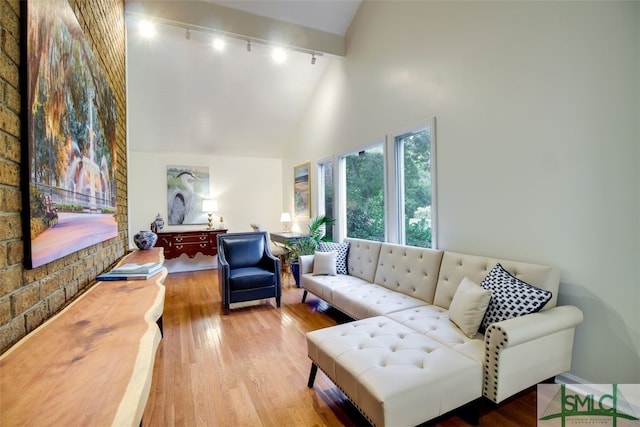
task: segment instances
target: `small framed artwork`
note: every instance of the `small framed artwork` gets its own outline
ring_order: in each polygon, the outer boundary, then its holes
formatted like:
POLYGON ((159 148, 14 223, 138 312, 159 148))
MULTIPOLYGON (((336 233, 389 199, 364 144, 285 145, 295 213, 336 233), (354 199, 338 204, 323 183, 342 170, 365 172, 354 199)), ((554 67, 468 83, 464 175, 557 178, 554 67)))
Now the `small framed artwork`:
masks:
POLYGON ((311 212, 310 181, 310 162, 306 162, 294 167, 294 215, 298 217, 311 218, 311 212))

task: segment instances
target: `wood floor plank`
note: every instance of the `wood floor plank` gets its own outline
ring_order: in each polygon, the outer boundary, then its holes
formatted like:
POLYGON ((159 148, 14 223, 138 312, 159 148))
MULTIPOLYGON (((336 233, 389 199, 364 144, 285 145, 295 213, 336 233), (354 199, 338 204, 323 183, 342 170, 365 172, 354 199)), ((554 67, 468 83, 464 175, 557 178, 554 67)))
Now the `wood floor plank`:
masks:
MULTIPOLYGON (((345 426, 368 426, 366 420, 339 390, 322 372, 318 372, 313 390, 306 386, 311 364, 306 353, 306 332, 348 321, 347 317, 311 295, 301 304, 302 290, 296 288, 290 275, 284 275, 282 307, 277 309, 273 299, 233 308, 228 316, 222 315, 216 270, 170 274, 165 281, 164 335, 157 353, 152 386, 143 420, 143 426, 312 426, 322 427, 345 426)), ((480 426, 536 426, 535 388, 531 388, 500 405, 483 404, 480 426)), ((471 425, 456 413, 434 421, 432 425, 446 427, 471 425)))

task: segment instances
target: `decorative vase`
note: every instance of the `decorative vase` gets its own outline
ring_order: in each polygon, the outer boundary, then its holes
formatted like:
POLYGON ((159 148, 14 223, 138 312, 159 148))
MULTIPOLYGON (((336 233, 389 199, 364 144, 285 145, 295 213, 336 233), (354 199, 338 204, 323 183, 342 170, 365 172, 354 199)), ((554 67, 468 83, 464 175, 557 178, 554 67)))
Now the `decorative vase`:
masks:
POLYGON ((155 221, 156 229, 157 231, 161 231, 163 228, 165 223, 163 219, 160 214, 159 212, 156 217, 154 223, 155 221))
POLYGON ((139 249, 143 250, 147 250, 153 248, 158 238, 157 234, 149 230, 142 230, 135 234, 133 238, 135 244, 139 249))

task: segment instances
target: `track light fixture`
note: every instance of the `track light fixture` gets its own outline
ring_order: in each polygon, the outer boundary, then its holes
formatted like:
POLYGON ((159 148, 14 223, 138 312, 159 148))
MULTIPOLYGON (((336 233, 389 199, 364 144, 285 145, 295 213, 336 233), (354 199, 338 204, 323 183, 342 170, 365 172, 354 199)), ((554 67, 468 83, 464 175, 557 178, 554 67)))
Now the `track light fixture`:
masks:
POLYGON ((146 38, 153 38, 155 35, 156 29, 153 21, 147 20, 142 20, 139 24, 139 30, 141 35, 146 38))
MULTIPOLYGON (((278 46, 270 41, 256 38, 252 38, 247 35, 242 35, 200 27, 191 27, 184 23, 180 23, 156 18, 152 21, 140 16, 139 24, 141 34, 145 37, 149 38, 153 37, 156 31, 155 24, 158 23, 179 28, 184 31, 184 39, 191 40, 192 31, 196 31, 196 42, 201 39, 197 36, 201 33, 205 33, 215 36, 211 44, 215 50, 220 51, 224 50, 227 39, 241 40, 246 41, 246 51, 251 53, 255 42, 259 47, 263 45, 272 47, 272 57, 275 62, 279 64, 286 62, 288 54, 294 52, 302 53, 311 55, 311 65, 315 65, 317 58, 324 55, 324 53, 313 51, 309 49, 291 46, 278 46)), ((135 12, 128 15, 138 15, 135 12)))
POLYGON ((226 46, 226 42, 224 38, 220 37, 217 37, 213 40, 212 44, 213 48, 217 51, 222 51, 224 50, 226 46))
POLYGON ((274 47, 272 51, 272 58, 276 64, 283 64, 286 60, 287 57, 287 53, 284 48, 280 47, 274 47))

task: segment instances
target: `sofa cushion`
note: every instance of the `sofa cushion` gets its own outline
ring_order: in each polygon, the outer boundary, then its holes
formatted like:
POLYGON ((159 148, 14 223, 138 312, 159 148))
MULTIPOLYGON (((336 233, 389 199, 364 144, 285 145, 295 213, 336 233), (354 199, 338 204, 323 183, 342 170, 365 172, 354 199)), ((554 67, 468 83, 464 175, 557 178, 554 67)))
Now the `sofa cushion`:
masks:
POLYGON ((481 283, 481 288, 492 290, 492 297, 479 330, 484 331, 490 324, 539 311, 550 300, 552 296, 551 292, 538 288, 518 279, 505 270, 499 262, 481 283))
POLYGON ((380 250, 374 283, 394 291, 403 293, 414 298, 420 299, 429 304, 433 303, 433 298, 436 291, 437 278, 443 254, 443 251, 389 243, 383 243, 380 250))
POLYGON ((254 289, 258 287, 263 287, 274 286, 276 283, 276 277, 274 272, 257 267, 245 267, 241 268, 233 269, 229 271, 229 285, 232 291, 247 289, 254 289))
POLYGON ((553 294, 551 300, 542 308, 545 310, 556 305, 557 295, 559 284, 559 273, 557 269, 548 266, 481 256, 445 251, 440 268, 434 301, 435 305, 448 309, 459 284, 463 278, 467 277, 475 283, 481 283, 495 265, 499 263, 516 278, 539 288, 549 291, 553 294))
POLYGON ((457 327, 450 321, 448 311, 439 307, 432 305, 426 305, 386 314, 385 316, 417 331, 433 339, 482 364, 485 358, 484 337, 482 334, 478 334, 473 338, 469 338, 457 327))
POLYGON ((315 252, 314 256, 313 267, 313 275, 336 275, 336 251, 331 251, 329 252, 315 252))
POLYGON ((378 263, 378 259, 382 243, 380 242, 361 239, 349 238, 344 241, 350 242, 350 247, 348 253, 347 269, 349 275, 357 277, 370 283, 373 283, 378 263))
POLYGON ((349 243, 350 242, 346 241, 342 243, 330 242, 320 242, 317 250, 323 252, 336 251, 336 266, 337 274, 347 274, 347 257, 349 249, 349 243))
POLYGON ((477 333, 491 298, 491 290, 485 289, 465 277, 459 285, 449 308, 449 319, 459 327, 466 336, 473 338, 477 333))
POLYGON ((222 243, 226 260, 232 269, 253 266, 259 263, 263 256, 264 252, 264 245, 265 239, 262 234, 257 234, 253 235, 249 235, 234 239, 224 239, 222 243))
POLYGON ((367 416, 372 425, 393 427, 421 425, 426 421, 441 415, 482 396, 482 365, 405 326, 384 317, 374 317, 314 331, 307 333, 307 347, 309 357, 354 403, 367 416))
POLYGON ((310 272, 305 274, 301 274, 300 279, 300 283, 301 287, 322 299, 328 303, 334 305, 333 295, 333 291, 337 288, 350 286, 354 284, 369 285, 369 283, 357 277, 346 275, 337 275, 333 276, 323 275, 313 276, 310 269, 310 272))
POLYGON ((349 286, 345 286, 334 289, 332 293, 333 301, 332 305, 356 319, 381 315, 409 308, 421 306, 426 304, 424 301, 386 288, 375 284, 365 283, 356 283, 349 286))

